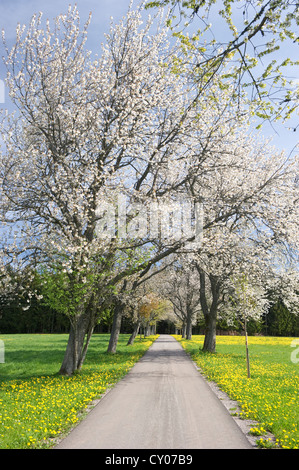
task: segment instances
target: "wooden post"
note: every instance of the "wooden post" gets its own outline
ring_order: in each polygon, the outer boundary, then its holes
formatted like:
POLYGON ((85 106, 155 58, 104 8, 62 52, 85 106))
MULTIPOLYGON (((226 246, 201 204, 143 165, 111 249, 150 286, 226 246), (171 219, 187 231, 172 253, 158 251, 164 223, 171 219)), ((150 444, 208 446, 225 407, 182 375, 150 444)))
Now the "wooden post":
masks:
POLYGON ((245 315, 245 338, 246 352, 247 370, 247 377, 250 378, 250 365, 249 356, 248 343, 247 330, 247 326, 246 313, 245 315))

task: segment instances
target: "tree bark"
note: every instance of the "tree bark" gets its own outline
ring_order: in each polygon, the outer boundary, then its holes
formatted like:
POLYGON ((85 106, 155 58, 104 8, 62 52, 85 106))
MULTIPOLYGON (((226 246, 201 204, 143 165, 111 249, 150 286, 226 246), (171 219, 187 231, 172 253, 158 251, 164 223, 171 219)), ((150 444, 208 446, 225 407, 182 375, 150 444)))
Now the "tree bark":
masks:
POLYGON ((150 326, 148 322, 147 322, 144 329, 144 338, 145 338, 150 335, 150 326))
POLYGON ((203 351, 211 352, 215 352, 216 348, 216 323, 217 319, 216 312, 212 315, 210 311, 209 313, 210 314, 205 317, 205 336, 204 340, 203 351))
POLYGON ((186 336, 186 325, 185 321, 183 321, 182 328, 182 338, 185 338, 186 336))
POLYGON ((89 345, 91 337, 93 333, 94 327, 96 325, 90 325, 86 335, 86 339, 85 344, 82 350, 81 358, 79 358, 78 369, 79 370, 80 370, 82 366, 85 359, 86 355, 89 345))
POLYGON ((200 302, 202 310, 204 315, 205 323, 205 336, 204 340, 203 351, 211 352, 215 352, 216 348, 216 333, 217 313, 220 291, 220 283, 219 279, 215 276, 211 275, 209 277, 211 287, 212 299, 212 303, 210 307, 208 305, 206 295, 206 275, 204 271, 198 266, 197 266, 200 276, 200 302))
POLYGON ((91 326, 86 315, 81 315, 71 321, 71 326, 69 335, 68 342, 63 361, 59 373, 62 375, 71 375, 75 372, 79 370, 82 366, 87 350, 90 338, 93 330, 93 326, 91 326), (89 329, 89 332, 86 345, 84 345, 85 337, 89 329))
POLYGON ((140 327, 141 322, 139 319, 134 325, 134 329, 128 341, 127 345, 131 345, 133 344, 136 337, 138 333, 138 331, 140 327))
POLYGON ((118 340, 121 326, 122 314, 122 304, 118 302, 115 305, 113 321, 110 337, 109 343, 108 347, 107 352, 112 354, 116 353, 117 345, 118 340))
POLYGON ((80 370, 84 362, 90 341, 97 319, 96 310, 97 312, 97 302, 94 296, 92 295, 88 304, 83 312, 76 317, 71 319, 71 325, 68 342, 65 354, 59 373, 62 375, 71 375, 80 370))
POLYGON ((187 340, 191 340, 192 338, 192 311, 189 310, 191 309, 188 309, 187 314, 186 331, 186 338, 187 340))

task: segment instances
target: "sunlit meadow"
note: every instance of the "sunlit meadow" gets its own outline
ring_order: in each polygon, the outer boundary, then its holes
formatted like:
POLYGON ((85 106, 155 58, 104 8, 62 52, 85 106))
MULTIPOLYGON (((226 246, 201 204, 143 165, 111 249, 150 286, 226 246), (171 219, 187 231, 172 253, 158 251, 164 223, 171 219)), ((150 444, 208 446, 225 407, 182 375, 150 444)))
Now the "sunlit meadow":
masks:
POLYGON ((175 336, 197 364, 208 380, 216 382, 220 388, 241 405, 240 418, 256 420, 259 424, 251 429, 251 433, 257 437, 257 442, 260 447, 268 447, 272 446, 289 449, 299 449, 299 433, 298 428, 299 412, 298 389, 298 377, 299 365, 297 361, 292 360, 293 346, 293 338, 277 337, 249 337, 249 347, 251 378, 247 378, 245 343, 244 336, 217 336, 216 347, 216 354, 201 352, 204 336, 193 336, 191 341, 182 340, 180 336, 175 336), (275 436, 275 444, 263 437, 268 430, 275 436))
POLYGON ((137 337, 133 346, 125 346, 130 335, 120 335, 117 353, 112 355, 106 353, 109 339, 109 335, 96 335, 92 337, 85 363, 80 374, 70 377, 65 377, 57 375, 63 356, 67 341, 67 335, 0 335, 0 339, 4 341, 5 349, 5 363, 0 363, 0 448, 18 449, 52 447, 57 438, 68 431, 84 416, 84 412, 92 401, 101 397, 108 389, 122 378, 150 346, 157 336, 143 338, 137 337))

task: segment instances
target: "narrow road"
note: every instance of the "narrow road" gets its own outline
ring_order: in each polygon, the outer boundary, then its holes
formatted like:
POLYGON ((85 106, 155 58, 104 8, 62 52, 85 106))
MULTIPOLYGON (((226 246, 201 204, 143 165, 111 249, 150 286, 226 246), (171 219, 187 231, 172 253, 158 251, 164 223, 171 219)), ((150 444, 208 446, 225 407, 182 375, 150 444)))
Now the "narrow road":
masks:
POLYGON ((143 357, 113 389, 106 394, 82 422, 63 440, 57 445, 55 449, 244 449, 252 447, 227 410, 208 385, 178 342, 170 335, 161 335, 143 357))

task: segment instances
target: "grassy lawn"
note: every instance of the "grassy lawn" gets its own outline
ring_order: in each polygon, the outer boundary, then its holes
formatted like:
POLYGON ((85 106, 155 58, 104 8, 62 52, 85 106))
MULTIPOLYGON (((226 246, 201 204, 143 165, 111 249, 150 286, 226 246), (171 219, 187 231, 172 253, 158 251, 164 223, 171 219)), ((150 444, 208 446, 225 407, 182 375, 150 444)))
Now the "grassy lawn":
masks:
POLYGON ((80 374, 70 377, 62 377, 57 374, 61 364, 69 335, 27 334, 25 335, 0 335, 0 340, 4 341, 5 353, 5 363, 0 363, 0 448, 13 449, 36 448, 50 447, 57 436, 66 432, 84 416, 84 411, 92 401, 98 398, 110 387, 121 379, 142 356, 157 336, 152 336, 145 339, 136 338, 134 345, 126 346, 129 335, 120 335, 117 353, 113 355, 106 353, 110 335, 106 334, 96 334, 92 337, 86 359, 80 374))
MULTIPOLYGON (((236 336, 217 336, 216 346, 217 352, 214 354, 201 352, 204 337, 194 335, 190 341, 182 340, 180 336, 174 336, 183 346, 200 368, 208 380, 216 382, 220 388, 241 405, 241 417, 256 420, 261 424, 252 430, 252 434, 257 436, 262 435, 267 431, 271 432, 276 438, 275 446, 282 448, 293 449, 299 449, 299 436, 298 425, 299 417, 298 378, 299 364, 292 363, 291 356, 294 349, 291 345, 293 338, 267 337, 248 337, 251 372, 251 379, 247 377, 244 337, 236 336)), ((265 438, 259 437, 258 444, 262 447, 267 447, 271 444, 265 438)))

